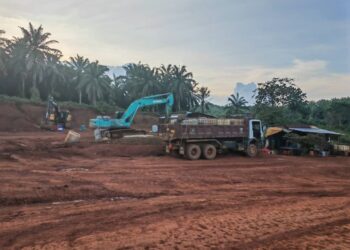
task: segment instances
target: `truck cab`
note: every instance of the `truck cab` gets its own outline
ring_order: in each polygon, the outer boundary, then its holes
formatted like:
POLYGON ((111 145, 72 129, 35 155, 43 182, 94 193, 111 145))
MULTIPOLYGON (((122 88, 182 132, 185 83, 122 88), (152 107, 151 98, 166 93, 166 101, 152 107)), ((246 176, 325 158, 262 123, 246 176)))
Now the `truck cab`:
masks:
POLYGON ((250 120, 249 121, 249 142, 261 142, 263 139, 263 132, 262 128, 261 121, 256 119, 252 119, 250 120))
POLYGON ((248 138, 248 142, 245 146, 245 151, 248 156, 253 157, 257 155, 258 155, 259 148, 263 145, 263 132, 262 128, 261 121, 256 119, 250 119, 249 122, 248 128, 249 130, 248 134, 249 134, 248 138))

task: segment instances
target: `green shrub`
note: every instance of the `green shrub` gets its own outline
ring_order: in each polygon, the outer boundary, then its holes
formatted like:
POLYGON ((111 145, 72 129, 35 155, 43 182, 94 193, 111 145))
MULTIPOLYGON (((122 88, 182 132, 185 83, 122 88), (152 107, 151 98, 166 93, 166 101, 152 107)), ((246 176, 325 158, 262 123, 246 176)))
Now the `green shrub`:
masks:
POLYGON ((31 98, 32 101, 39 102, 41 101, 39 89, 34 86, 30 89, 31 96, 30 100, 31 98))
POLYGON ((16 103, 20 104, 21 103, 25 103, 37 105, 42 105, 45 103, 41 101, 34 101, 30 99, 23 98, 15 96, 0 95, 0 102, 7 103, 16 103))
POLYGON ((77 103, 75 102, 67 101, 65 102, 59 102, 59 106, 62 108, 68 109, 73 108, 77 108, 92 109, 96 110, 96 108, 92 105, 82 103, 82 104, 77 103))
POLYGON ((98 102, 95 108, 100 114, 105 115, 110 115, 114 114, 117 110, 121 110, 120 108, 115 106, 111 106, 111 105, 105 102, 98 102))

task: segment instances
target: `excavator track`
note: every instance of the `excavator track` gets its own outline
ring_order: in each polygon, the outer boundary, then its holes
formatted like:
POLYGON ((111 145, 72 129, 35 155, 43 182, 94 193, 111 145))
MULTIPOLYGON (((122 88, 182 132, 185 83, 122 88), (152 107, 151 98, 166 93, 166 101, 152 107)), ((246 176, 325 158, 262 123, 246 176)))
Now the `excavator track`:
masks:
POLYGON ((106 137, 110 139, 119 139, 129 135, 145 135, 147 132, 143 130, 139 130, 126 128, 119 128, 115 129, 109 129, 101 130, 101 135, 102 137, 106 137))

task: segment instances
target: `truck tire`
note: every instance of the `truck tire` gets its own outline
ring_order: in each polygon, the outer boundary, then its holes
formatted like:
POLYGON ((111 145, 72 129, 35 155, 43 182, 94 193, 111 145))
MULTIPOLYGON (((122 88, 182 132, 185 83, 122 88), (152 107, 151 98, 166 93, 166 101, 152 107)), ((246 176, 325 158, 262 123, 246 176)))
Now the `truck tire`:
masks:
POLYGON ((203 151, 202 153, 204 158, 208 160, 212 160, 216 158, 217 152, 217 150, 215 146, 211 144, 205 144, 203 147, 203 151))
POLYGON ((246 152, 249 157, 256 157, 258 154, 258 148, 256 144, 252 143, 248 145, 246 152))
POLYGON ((198 160, 200 158, 201 154, 201 149, 199 145, 195 144, 188 144, 186 148, 186 155, 187 159, 192 160, 198 160))

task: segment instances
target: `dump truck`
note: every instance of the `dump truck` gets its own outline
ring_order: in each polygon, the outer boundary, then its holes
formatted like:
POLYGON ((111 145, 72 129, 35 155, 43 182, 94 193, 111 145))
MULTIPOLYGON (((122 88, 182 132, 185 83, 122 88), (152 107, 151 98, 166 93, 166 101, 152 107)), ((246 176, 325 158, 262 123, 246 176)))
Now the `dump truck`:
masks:
POLYGON ((263 140, 263 135, 261 121, 253 118, 242 118, 222 119, 210 118, 206 117, 200 118, 181 118, 177 117, 176 119, 171 119, 166 122, 160 121, 158 128, 158 134, 165 142, 166 152, 169 153, 173 152, 185 157, 190 160, 196 160, 202 158, 209 160, 215 159, 218 153, 229 150, 245 152, 248 156, 253 157, 257 156, 263 140))

